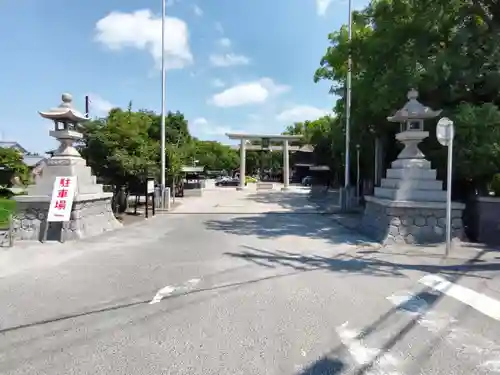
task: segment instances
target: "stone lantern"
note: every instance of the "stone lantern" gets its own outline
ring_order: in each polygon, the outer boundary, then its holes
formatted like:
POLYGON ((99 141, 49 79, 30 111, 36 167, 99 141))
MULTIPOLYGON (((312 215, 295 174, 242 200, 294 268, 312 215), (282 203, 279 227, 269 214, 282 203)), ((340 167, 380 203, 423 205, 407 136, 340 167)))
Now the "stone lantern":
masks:
POLYGON ((16 196, 17 206, 17 212, 13 225, 15 240, 58 240, 62 238, 66 240, 79 239, 99 234, 123 226, 116 220, 111 207, 111 201, 113 194, 104 192, 102 184, 97 184, 95 176, 73 144, 82 139, 83 135, 79 130, 79 124, 89 119, 72 106, 72 96, 68 94, 62 94, 62 102, 58 107, 38 113, 44 118, 53 121, 55 128, 48 133, 61 143, 51 158, 46 159, 45 164, 35 184, 28 187, 26 195, 16 196), (56 177, 71 176, 76 177, 76 195, 74 199, 69 223, 46 222, 54 184, 56 177))
POLYGON ((404 148, 398 156, 398 160, 393 163, 393 166, 417 166, 430 165, 425 161, 425 157, 418 147, 419 143, 429 136, 429 132, 424 130, 424 120, 436 118, 442 112, 441 110, 435 111, 423 105, 417 100, 419 94, 414 88, 407 93, 408 102, 392 116, 388 117, 388 121, 400 123, 400 133, 396 134, 396 139, 404 145, 404 148))
MULTIPOLYGON (((418 243, 423 244, 441 242, 445 241, 446 193, 443 189, 443 182, 436 179, 436 170, 432 169, 430 163, 418 147, 419 143, 429 136, 429 132, 424 130, 424 121, 435 118, 440 115, 441 110, 436 111, 424 106, 417 100, 418 92, 412 88, 407 95, 408 102, 392 116, 388 117, 388 121, 400 124, 400 131, 395 138, 405 146, 399 154, 396 160, 391 163, 391 168, 387 170, 386 177, 381 180, 381 186, 374 189, 374 195, 365 197, 366 203, 362 226, 364 231, 385 243, 418 243)), ((461 216, 464 205, 460 203, 453 203, 453 233, 455 237, 462 237, 462 223, 461 216)))
POLYGON ((62 103, 57 107, 45 112, 38 112, 42 117, 54 121, 54 130, 50 131, 49 135, 55 138, 60 142, 60 146, 55 152, 53 156, 58 157, 80 157, 79 153, 73 146, 74 142, 81 140, 83 136, 78 130, 78 124, 89 120, 88 118, 72 107, 72 96, 66 93, 62 95, 62 103))

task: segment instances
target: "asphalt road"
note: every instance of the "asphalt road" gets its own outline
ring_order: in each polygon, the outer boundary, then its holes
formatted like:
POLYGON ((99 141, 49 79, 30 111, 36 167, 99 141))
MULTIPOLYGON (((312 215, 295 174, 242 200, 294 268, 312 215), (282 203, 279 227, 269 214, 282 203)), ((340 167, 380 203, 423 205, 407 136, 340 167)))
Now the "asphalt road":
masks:
POLYGON ((42 260, 24 266, 12 264, 0 274, 0 373, 12 375, 29 374, 142 374, 273 374, 500 374, 500 308, 497 277, 499 266, 494 258, 465 267, 452 266, 464 261, 459 259, 443 261, 430 257, 400 254, 393 250, 377 250, 365 243, 361 237, 335 224, 328 216, 316 213, 300 193, 242 193, 228 190, 210 192, 202 199, 194 198, 181 206, 175 214, 164 215, 115 233, 88 241, 47 249, 42 260))

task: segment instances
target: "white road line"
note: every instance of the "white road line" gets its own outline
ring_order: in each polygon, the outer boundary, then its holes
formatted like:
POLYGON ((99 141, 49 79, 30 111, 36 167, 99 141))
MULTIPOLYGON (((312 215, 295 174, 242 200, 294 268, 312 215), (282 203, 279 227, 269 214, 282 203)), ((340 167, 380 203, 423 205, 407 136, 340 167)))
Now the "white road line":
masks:
POLYGON ((191 289, 195 287, 195 285, 199 283, 202 279, 190 279, 185 283, 179 286, 167 286, 159 290, 153 298, 149 303, 150 304, 154 304, 158 303, 164 298, 171 295, 176 291, 186 291, 191 289))
POLYGON ((369 365, 373 363, 373 365, 367 373, 366 371, 366 375, 398 375, 398 373, 388 369, 395 368, 399 362, 389 353, 384 353, 379 349, 367 347, 357 338, 359 336, 359 332, 348 328, 348 322, 346 322, 336 329, 336 330, 343 344, 347 349, 357 364, 361 366, 369 365))
POLYGON ((426 301, 410 292, 401 292, 390 296, 386 298, 400 309, 399 311, 417 318, 417 323, 434 334, 441 335, 450 346, 457 351, 458 355, 464 356, 464 359, 478 363, 477 367, 485 369, 494 374, 500 374, 500 346, 494 342, 480 335, 467 330, 458 326, 458 320, 447 314, 430 311, 428 303, 426 301))
POLYGON ((427 275, 419 280, 420 283, 456 299, 457 300, 475 309, 485 315, 496 320, 500 321, 500 302, 497 300, 468 288, 453 283, 437 275, 427 275))
POLYGON ((165 297, 171 294, 175 291, 175 287, 171 286, 166 286, 158 291, 154 297, 150 302, 149 304, 153 304, 158 303, 165 297))

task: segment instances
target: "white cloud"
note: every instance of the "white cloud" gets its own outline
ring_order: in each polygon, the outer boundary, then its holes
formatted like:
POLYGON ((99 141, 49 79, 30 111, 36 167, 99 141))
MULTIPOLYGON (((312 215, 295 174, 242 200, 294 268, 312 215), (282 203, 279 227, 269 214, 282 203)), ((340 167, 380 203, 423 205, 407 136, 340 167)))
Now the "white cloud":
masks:
POLYGON ((197 5, 195 5, 197 4, 193 5, 193 10, 195 14, 195 15, 200 16, 202 16, 204 13, 202 9, 197 5))
POLYGON ((220 46, 225 47, 230 47, 231 45, 231 40, 228 38, 221 38, 218 42, 220 46))
POLYGON ((100 95, 93 93, 88 94, 89 98, 89 111, 91 116, 103 116, 107 115, 112 108, 116 108, 117 106, 113 104, 109 101, 103 98, 100 95))
POLYGON ((231 53, 226 54, 214 54, 210 56, 210 61, 212 65, 219 67, 226 67, 238 65, 247 65, 251 62, 247 57, 243 55, 239 55, 231 53))
POLYGON ((296 106, 288 109, 278 114, 276 118, 278 121, 289 122, 300 122, 308 120, 315 120, 330 113, 328 110, 306 105, 296 106))
MULTIPOLYGON (((130 13, 126 13, 115 11, 110 13, 96 23, 96 41, 102 44, 112 50, 120 50, 128 48, 134 48, 140 50, 144 50, 150 53, 155 61, 157 67, 161 67, 161 18, 155 15, 149 10, 140 10, 130 13)), ((166 63, 167 69, 179 69, 193 62, 193 58, 189 46, 187 25, 183 20, 172 17, 166 17, 165 24, 165 34, 168 36, 165 40, 165 47, 166 63)))
POLYGON ((214 105, 222 108, 240 106, 244 105, 264 103, 266 101, 272 96, 278 95, 287 91, 291 88, 287 87, 289 86, 276 84, 271 78, 263 78, 256 81, 244 83, 231 87, 213 96, 208 102, 214 105))
POLYGON ((323 16, 325 15, 328 8, 333 1, 334 0, 316 0, 316 6, 318 15, 323 16))
POLYGON ((204 126, 208 125, 208 123, 207 119, 206 119, 202 117, 192 120, 194 121, 192 122, 194 126, 204 126))
POLYGON ((201 117, 195 119, 191 122, 193 126, 189 128, 191 132, 196 135, 209 136, 223 136, 227 133, 236 131, 230 127, 213 124, 205 118, 201 117))
POLYGON ((169 7, 181 2, 181 0, 166 0, 166 6, 169 7))
POLYGON ((220 88, 225 86, 225 82, 220 79, 217 79, 217 78, 212 81, 212 85, 215 87, 220 88))
POLYGON ((215 27, 216 31, 222 34, 224 33, 224 30, 222 24, 220 22, 216 22, 215 25, 215 27))

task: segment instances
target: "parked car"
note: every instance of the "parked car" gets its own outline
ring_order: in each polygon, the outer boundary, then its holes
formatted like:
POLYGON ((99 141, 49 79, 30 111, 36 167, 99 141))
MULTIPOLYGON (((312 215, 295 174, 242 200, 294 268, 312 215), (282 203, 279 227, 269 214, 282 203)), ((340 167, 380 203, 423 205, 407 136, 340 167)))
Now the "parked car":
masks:
POLYGON ((312 178, 311 176, 307 176, 303 178, 301 183, 302 183, 303 186, 311 186, 312 184, 312 178))
MULTIPOLYGON (((229 179, 224 179, 220 180, 215 183, 216 186, 239 186, 239 179, 235 178, 227 178, 229 179)), ((247 184, 246 182, 245 185, 247 184)))

